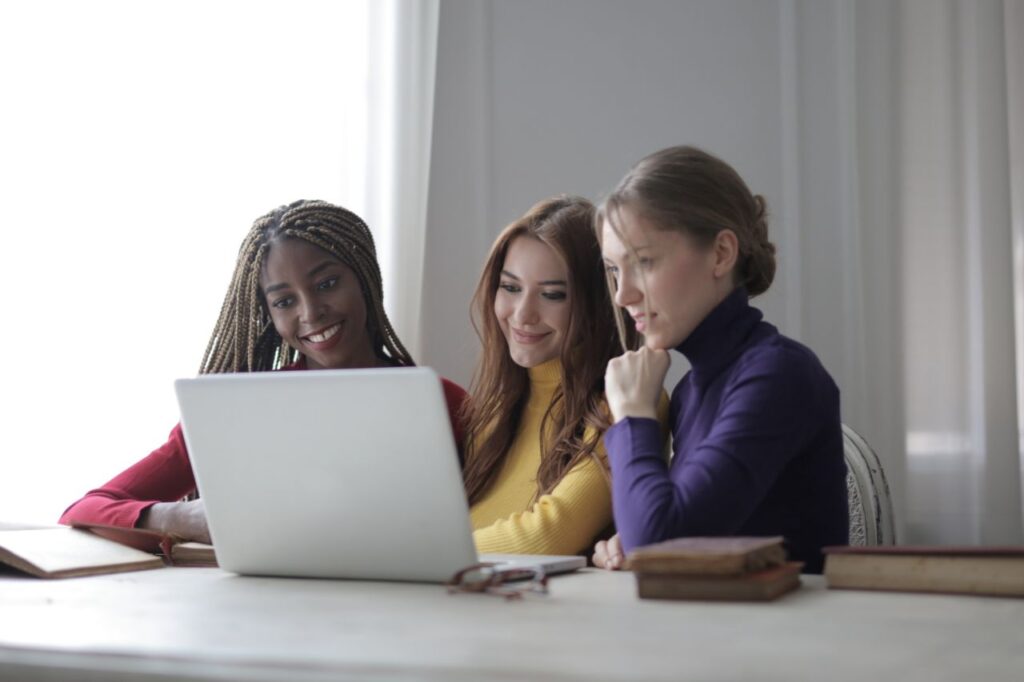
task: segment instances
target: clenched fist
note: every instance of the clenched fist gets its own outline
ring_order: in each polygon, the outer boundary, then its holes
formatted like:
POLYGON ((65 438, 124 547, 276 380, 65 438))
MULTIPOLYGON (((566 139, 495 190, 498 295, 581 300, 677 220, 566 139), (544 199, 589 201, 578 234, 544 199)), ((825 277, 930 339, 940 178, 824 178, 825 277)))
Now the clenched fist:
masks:
POLYGON ((657 419, 657 407, 664 380, 671 361, 668 351, 662 350, 654 350, 644 347, 636 351, 629 351, 609 361, 605 375, 605 386, 606 398, 613 417, 613 422, 617 422, 626 417, 641 417, 657 419))

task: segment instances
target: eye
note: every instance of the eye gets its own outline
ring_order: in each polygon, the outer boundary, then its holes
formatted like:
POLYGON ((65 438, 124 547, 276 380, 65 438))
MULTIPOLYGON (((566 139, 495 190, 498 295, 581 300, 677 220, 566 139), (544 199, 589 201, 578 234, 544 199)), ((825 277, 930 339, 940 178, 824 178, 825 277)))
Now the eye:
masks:
POLYGON ((562 291, 552 291, 548 292, 543 292, 542 297, 548 300, 555 301, 561 301, 566 300, 567 296, 566 292, 562 291))
POLYGON ((279 309, 285 309, 290 306, 294 302, 294 298, 290 296, 275 300, 271 303, 272 307, 279 309))
POLYGON ((518 293, 522 290, 518 285, 506 282, 499 283, 499 289, 503 290, 508 293, 518 293))
POLYGON ((339 278, 335 276, 326 279, 317 284, 317 290, 323 291, 328 290, 333 288, 338 284, 339 278))
POLYGON ((639 262, 640 266, 645 269, 650 269, 654 263, 654 259, 650 257, 640 257, 639 262))

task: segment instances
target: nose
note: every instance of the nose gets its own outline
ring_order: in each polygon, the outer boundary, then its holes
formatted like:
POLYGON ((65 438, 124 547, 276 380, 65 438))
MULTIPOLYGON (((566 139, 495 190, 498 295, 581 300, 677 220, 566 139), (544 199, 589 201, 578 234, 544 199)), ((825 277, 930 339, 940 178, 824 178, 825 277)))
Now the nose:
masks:
POLYGON ((634 275, 630 272, 628 268, 624 268, 620 273, 616 286, 616 290, 614 298, 615 303, 620 307, 626 307, 640 302, 643 298, 643 292, 637 285, 634 275))
POLYGON ((535 303, 530 296, 522 296, 517 303, 514 313, 513 320, 517 325, 523 326, 527 326, 535 324, 539 321, 539 313, 535 303))
POLYGON ((301 296, 299 302, 299 307, 300 321, 306 324, 313 323, 323 317, 324 311, 324 307, 320 301, 314 296, 301 296))

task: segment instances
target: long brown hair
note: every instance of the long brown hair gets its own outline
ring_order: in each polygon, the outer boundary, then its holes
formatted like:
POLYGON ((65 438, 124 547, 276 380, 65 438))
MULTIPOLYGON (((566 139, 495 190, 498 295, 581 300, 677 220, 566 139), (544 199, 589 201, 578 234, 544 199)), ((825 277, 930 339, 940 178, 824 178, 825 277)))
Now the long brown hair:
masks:
POLYGON ((537 473, 537 491, 535 499, 551 491, 570 469, 587 457, 596 457, 595 449, 609 422, 603 400, 605 368, 609 360, 620 352, 614 317, 622 313, 613 309, 609 299, 599 247, 593 231, 594 207, 587 199, 562 195, 540 202, 501 232, 491 249, 473 298, 472 321, 483 347, 463 412, 467 447, 464 480, 470 505, 482 499, 493 483, 516 436, 530 388, 528 370, 514 363, 494 312, 494 302, 507 252, 513 240, 522 236, 537 239, 555 250, 567 265, 570 308, 568 330, 560 353, 562 378, 541 426, 541 463, 537 473))
POLYGON ((301 355, 285 342, 272 324, 259 283, 262 267, 271 246, 277 241, 290 238, 303 240, 326 251, 353 270, 360 284, 367 311, 367 329, 375 354, 395 365, 414 365, 413 360, 397 336, 384 310, 381 277, 372 234, 362 219, 347 209, 322 201, 300 200, 273 210, 256 220, 241 245, 234 273, 200 367, 200 373, 246 372, 272 370, 297 361, 301 355))

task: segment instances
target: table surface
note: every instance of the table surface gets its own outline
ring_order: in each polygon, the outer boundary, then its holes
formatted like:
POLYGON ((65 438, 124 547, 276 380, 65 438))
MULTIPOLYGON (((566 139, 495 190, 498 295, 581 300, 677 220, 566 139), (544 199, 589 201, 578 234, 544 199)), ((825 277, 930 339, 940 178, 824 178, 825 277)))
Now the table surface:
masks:
POLYGON ((0 576, 0 679, 76 680, 169 679, 226 680, 322 680, 373 679, 416 680, 541 679, 564 680, 745 680, 840 679, 959 680, 1024 679, 1024 599, 827 590, 821 577, 803 576, 803 588, 771 603, 741 603, 638 600, 634 575, 590 569, 551 579, 551 594, 512 601, 480 594, 448 594, 442 586, 417 584, 241 577, 217 569, 169 568, 51 582, 7 573, 0 576))

